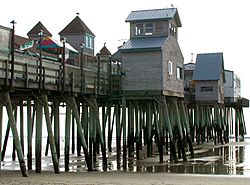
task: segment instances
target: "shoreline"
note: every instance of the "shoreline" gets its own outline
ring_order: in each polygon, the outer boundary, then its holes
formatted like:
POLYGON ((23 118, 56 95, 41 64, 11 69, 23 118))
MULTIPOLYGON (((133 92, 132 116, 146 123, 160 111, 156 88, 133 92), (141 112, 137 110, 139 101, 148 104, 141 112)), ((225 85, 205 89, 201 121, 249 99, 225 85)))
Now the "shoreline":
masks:
POLYGON ((29 177, 22 177, 20 171, 2 170, 0 173, 0 184, 17 184, 21 185, 28 184, 40 185, 43 184, 54 184, 67 185, 65 184, 74 185, 81 185, 79 184, 88 185, 92 184, 99 185, 126 185, 124 184, 139 185, 151 184, 162 185, 179 185, 183 184, 188 185, 214 185, 218 184, 223 185, 248 185, 250 181, 250 177, 247 177, 239 175, 210 175, 188 174, 162 173, 133 172, 110 171, 108 172, 81 172, 77 173, 71 172, 61 172, 60 174, 56 174, 50 171, 44 171, 38 174, 33 171, 29 171, 29 177))

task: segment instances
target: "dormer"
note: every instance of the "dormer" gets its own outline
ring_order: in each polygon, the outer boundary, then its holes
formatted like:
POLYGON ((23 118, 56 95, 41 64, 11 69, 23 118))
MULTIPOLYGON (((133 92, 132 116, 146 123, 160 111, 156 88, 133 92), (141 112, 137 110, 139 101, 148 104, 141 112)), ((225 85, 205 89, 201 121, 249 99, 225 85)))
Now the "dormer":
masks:
POLYGON ((136 11, 132 11, 129 15, 125 21, 130 23, 130 38, 140 37, 157 36, 164 36, 171 35, 177 39, 178 34, 178 30, 177 28, 182 26, 181 23, 178 12, 176 8, 168 8, 164 9, 142 10, 136 11))

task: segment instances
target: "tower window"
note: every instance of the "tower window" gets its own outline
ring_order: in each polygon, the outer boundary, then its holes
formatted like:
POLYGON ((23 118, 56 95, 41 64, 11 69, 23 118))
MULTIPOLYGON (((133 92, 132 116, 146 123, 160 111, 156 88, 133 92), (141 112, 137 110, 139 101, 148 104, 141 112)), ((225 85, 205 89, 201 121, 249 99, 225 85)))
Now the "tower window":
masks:
POLYGON ((145 35, 152 35, 153 33, 153 23, 146 23, 145 26, 145 35))
POLYGON ((143 24, 141 23, 137 24, 135 26, 135 35, 142 35, 144 31, 143 28, 143 24))

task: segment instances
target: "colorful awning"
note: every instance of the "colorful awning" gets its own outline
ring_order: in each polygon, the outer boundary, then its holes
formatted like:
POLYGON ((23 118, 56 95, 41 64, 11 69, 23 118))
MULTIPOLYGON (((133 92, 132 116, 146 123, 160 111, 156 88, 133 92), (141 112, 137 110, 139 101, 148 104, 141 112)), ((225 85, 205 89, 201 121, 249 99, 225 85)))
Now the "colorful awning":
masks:
MULTIPOLYGON (((57 40, 52 38, 52 37, 47 36, 42 39, 41 44, 38 45, 38 48, 42 47, 41 48, 41 49, 47 52, 53 53, 56 54, 61 53, 63 48, 63 42, 62 44, 59 40, 58 42, 57 40)), ((76 53, 78 53, 78 51, 73 48, 70 44, 66 43, 65 44, 65 48, 76 53)))

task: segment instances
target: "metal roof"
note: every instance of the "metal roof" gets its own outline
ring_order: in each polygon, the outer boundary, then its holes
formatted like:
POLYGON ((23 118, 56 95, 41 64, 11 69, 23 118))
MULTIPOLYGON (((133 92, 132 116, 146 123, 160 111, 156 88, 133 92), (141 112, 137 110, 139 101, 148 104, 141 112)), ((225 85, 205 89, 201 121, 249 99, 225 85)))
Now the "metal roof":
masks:
POLYGON ((149 21, 156 20, 167 20, 175 18, 177 23, 177 26, 181 26, 181 22, 179 17, 178 12, 176 8, 167 8, 165 9, 161 9, 143 10, 133 11, 130 13, 125 21, 126 22, 133 22, 140 21, 151 20, 149 21))
POLYGON ((196 64, 193 76, 193 80, 219 80, 221 77, 221 72, 223 71, 224 74, 224 68, 223 53, 207 53, 205 54, 198 54, 196 60, 196 64))
POLYGON ((162 47, 164 43, 167 38, 166 36, 163 36, 159 37, 150 37, 136 38, 132 38, 127 41, 121 48, 122 51, 126 51, 137 50, 135 51, 142 50, 160 50, 162 47))

